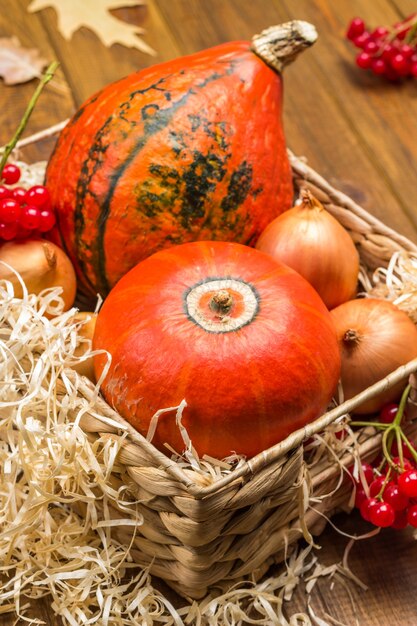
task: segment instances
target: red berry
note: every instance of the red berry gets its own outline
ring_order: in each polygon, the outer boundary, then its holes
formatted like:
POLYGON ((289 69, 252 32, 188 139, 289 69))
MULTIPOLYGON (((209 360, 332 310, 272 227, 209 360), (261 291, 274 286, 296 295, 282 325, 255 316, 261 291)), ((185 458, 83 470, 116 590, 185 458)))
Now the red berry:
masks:
POLYGON ((47 209, 43 209, 40 213, 40 217, 39 230, 41 233, 46 232, 52 229, 55 224, 55 215, 51 210, 47 209))
POLYGON ((392 44, 389 43, 385 44, 382 50, 381 57, 384 61, 388 61, 389 62, 394 55, 398 53, 399 49, 395 46, 392 44))
POLYGON ((371 34, 372 38, 377 39, 381 39, 385 37, 388 33, 389 31, 386 27, 380 26, 379 25, 371 34))
POLYGON ((371 496, 374 497, 380 494, 382 488, 385 481, 386 477, 385 475, 381 475, 376 478, 370 484, 370 486, 369 491, 371 496))
POLYGON ((340 430, 335 432, 334 434, 337 439, 341 441, 343 441, 348 435, 348 431, 344 428, 340 430))
POLYGON ((408 73, 410 65, 408 59, 401 53, 399 52, 393 56, 390 61, 391 67, 401 75, 404 75, 408 73))
POLYGON ((366 462, 362 462, 361 465, 362 470, 364 474, 367 484, 369 484, 373 481, 374 477, 373 467, 368 463, 366 462))
POLYGON ((409 59, 413 56, 414 52, 414 48, 411 46, 407 44, 403 44, 400 49, 401 54, 407 59, 409 59))
POLYGON ((407 510, 403 509, 405 510, 397 511, 395 513, 395 517, 394 521, 391 525, 392 529, 400 530, 404 529, 408 525, 407 510))
POLYGON ((17 223, 2 223, 1 221, 0 226, 0 239, 7 240, 7 241, 11 240, 15 238, 18 230, 18 226, 17 223))
POLYGON ((396 35, 398 39, 403 40, 405 37, 409 29, 409 27, 405 27, 402 22, 398 22, 393 25, 394 30, 398 31, 396 35))
POLYGON ((364 520, 369 521, 370 521, 370 512, 375 505, 379 504, 379 500, 375 498, 371 497, 364 500, 360 506, 360 514, 364 520))
POLYGON ((392 459, 393 464, 397 466, 402 470, 404 471, 413 470, 414 468, 413 464, 406 458, 404 458, 402 464, 401 463, 401 458, 397 456, 393 456, 392 459))
POLYGON ((370 34, 366 31, 360 35, 356 37, 352 40, 355 46, 359 48, 363 48, 366 43, 370 40, 370 34))
POLYGON ((358 54, 356 58, 356 62, 357 66, 363 69, 367 69, 370 68, 372 59, 371 55, 367 52, 362 52, 358 54))
POLYGON ((50 195, 48 189, 42 185, 35 185, 30 188, 26 193, 26 203, 42 208, 49 207, 50 203, 50 195))
POLYGON ((411 63, 410 68, 410 73, 413 77, 417 77, 417 61, 413 63, 411 63))
POLYGON ((369 521, 376 526, 383 527, 387 527, 391 526, 395 519, 395 514, 394 510, 391 505, 385 502, 376 502, 378 503, 369 508, 369 521))
POLYGON ((20 224, 24 229, 31 230, 35 230, 39 228, 40 224, 40 211, 38 207, 31 205, 27 205, 21 209, 20 224))
POLYGON ((0 200, 7 199, 12 197, 12 190, 8 188, 3 185, 0 185, 0 200))
POLYGON ((377 42, 372 39, 369 39, 365 44, 363 47, 363 51, 368 53, 371 55, 373 55, 380 50, 380 46, 377 42))
POLYGON ((21 174, 20 168, 16 165, 10 163, 5 165, 2 171, 1 176, 5 183, 11 185, 16 183, 19 181, 21 174))
POLYGON ((379 415, 379 422, 384 423, 392 423, 394 420, 398 410, 399 406, 398 404, 394 403, 389 403, 382 408, 379 415))
POLYGON ((407 514, 407 520, 410 525, 416 528, 417 528, 417 505, 413 505, 408 509, 407 514))
POLYGON ((384 501, 390 504, 395 511, 400 511, 405 509, 409 504, 409 498, 400 492, 398 485, 392 482, 389 482, 384 491, 384 501))
MULTIPOLYGON (((361 469, 364 475, 366 483, 369 485, 373 480, 374 479, 373 468, 369 463, 365 462, 361 462, 361 469)), ((354 467, 355 466, 349 466, 348 471, 353 478, 354 467)), ((360 477, 358 480, 354 479, 356 483, 360 484, 360 477)))
POLYGON ((362 504, 368 497, 365 492, 362 486, 358 486, 356 489, 355 498, 355 506, 356 508, 360 508, 362 504))
POLYGON ((365 30, 365 25, 364 21, 360 18, 357 17, 352 19, 348 27, 347 34, 346 32, 346 37, 351 40, 355 39, 358 36, 362 34, 365 30))
MULTIPOLYGON (((412 453, 405 442, 403 441, 402 440, 401 445, 403 456, 404 458, 412 461, 414 458, 412 453)), ((396 459, 398 455, 398 448, 397 441, 394 441, 392 445, 391 452, 391 454, 395 455, 396 459)), ((415 442, 410 441, 410 445, 415 449, 416 447, 414 443, 415 442)))
POLYGON ((21 208, 19 203, 15 199, 9 198, 11 199, 5 199, 0 201, 0 222, 7 224, 12 223, 17 223, 20 213, 21 208))
POLYGON ((14 187, 12 191, 12 197, 21 205, 25 203, 26 190, 24 188, 20 187, 14 187))
POLYGON ((404 472, 398 477, 398 486, 401 493, 410 498, 417 497, 417 469, 412 469, 404 472))
POLYGON ((377 75, 381 75, 385 73, 387 66, 386 67, 386 62, 381 58, 373 58, 371 64, 371 68, 373 72, 377 75))

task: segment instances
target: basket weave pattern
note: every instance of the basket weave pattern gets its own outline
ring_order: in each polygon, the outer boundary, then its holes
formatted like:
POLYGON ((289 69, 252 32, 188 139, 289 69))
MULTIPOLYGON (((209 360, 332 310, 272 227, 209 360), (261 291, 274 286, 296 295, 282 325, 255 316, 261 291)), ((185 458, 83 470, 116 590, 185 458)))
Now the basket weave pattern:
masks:
MULTIPOLYGON (((117 538, 128 544, 133 541, 132 555, 138 564, 150 567, 150 572, 163 579, 180 593, 192 598, 202 598, 213 585, 230 585, 246 576, 258 579, 272 563, 283 559, 287 547, 302 536, 308 539, 310 532, 319 532, 323 526, 323 516, 341 508, 348 508, 351 483, 346 483, 313 508, 308 506, 309 495, 317 497, 331 491, 337 485, 341 471, 337 456, 345 467, 353 462, 352 454, 343 445, 307 469, 304 458, 302 441, 322 431, 365 399, 417 372, 417 360, 405 366, 353 399, 336 408, 278 444, 247 461, 242 460, 230 472, 209 480, 206 475, 191 467, 185 469, 159 451, 120 417, 100 398, 95 404, 95 410, 119 423, 125 433, 118 459, 119 473, 113 475, 114 484, 127 484, 138 502, 137 509, 143 521, 135 530, 132 539, 132 527, 117 527, 117 538)), ((348 197, 334 189, 300 159, 289 153, 296 190, 307 186, 313 193, 350 233, 358 248, 363 266, 370 275, 376 267, 386 266, 395 251, 403 250, 417 254, 417 246, 371 216, 348 197)), ((93 436, 104 433, 111 437, 122 437, 121 431, 86 412, 81 423, 84 430, 93 436)), ((380 447, 380 434, 370 427, 362 432, 359 439, 359 452, 365 458, 371 458, 380 447)), ((95 390, 85 381, 80 381, 80 392, 90 401, 95 390)), ((115 510, 113 515, 126 517, 115 510)), ((417 428, 410 424, 410 433, 417 428)))

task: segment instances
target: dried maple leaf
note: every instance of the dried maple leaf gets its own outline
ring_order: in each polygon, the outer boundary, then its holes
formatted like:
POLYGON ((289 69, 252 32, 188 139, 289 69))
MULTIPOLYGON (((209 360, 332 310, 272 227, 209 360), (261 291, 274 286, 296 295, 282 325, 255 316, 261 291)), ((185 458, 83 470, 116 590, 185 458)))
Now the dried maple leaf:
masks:
POLYGON ((27 10, 31 12, 35 12, 50 7, 55 9, 58 19, 58 28, 63 36, 69 40, 75 31, 84 26, 92 30, 107 47, 117 43, 130 47, 135 47, 143 52, 154 55, 155 51, 137 36, 145 31, 141 28, 127 23, 116 18, 108 12, 112 9, 137 6, 145 3, 144 0, 33 0, 27 10))
POLYGON ((15 36, 10 38, 0 38, 0 76, 2 76, 6 85, 13 85, 26 82, 40 76, 44 67, 47 65, 47 61, 41 57, 39 50, 24 48, 15 36))

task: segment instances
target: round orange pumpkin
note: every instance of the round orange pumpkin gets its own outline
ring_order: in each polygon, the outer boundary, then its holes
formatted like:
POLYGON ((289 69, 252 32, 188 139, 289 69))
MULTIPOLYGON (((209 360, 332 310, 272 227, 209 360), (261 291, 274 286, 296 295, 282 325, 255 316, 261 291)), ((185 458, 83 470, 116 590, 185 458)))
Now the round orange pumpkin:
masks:
POLYGON ((105 296, 109 290, 130 268, 157 250, 189 241, 215 239, 252 244, 271 220, 292 204, 292 182, 282 123, 282 75, 270 66, 275 62, 278 70, 315 39, 314 29, 308 24, 295 22, 284 27, 274 27, 258 38, 263 43, 253 50, 251 42, 243 41, 229 43, 142 70, 106 87, 87 101, 73 117, 60 136, 47 168, 46 183, 50 191, 58 225, 52 239, 63 246, 75 266, 81 287, 84 291, 105 296))
MULTIPOLYGON (((107 297, 98 315, 93 344, 95 349, 108 351, 112 357, 110 368, 102 386, 102 391, 107 401, 140 432, 146 435, 153 415, 160 409, 179 405, 184 398, 187 404, 181 419, 196 450, 220 458, 236 452, 250 457, 285 438, 289 433, 313 420, 327 407, 338 380, 340 371, 340 355, 334 327, 329 312, 316 292, 299 274, 256 250, 236 243, 214 242, 197 242, 180 245, 157 253, 140 263, 123 277, 107 297)), ((180 453, 184 446, 176 420, 176 411, 160 414, 153 442, 161 450, 166 441, 180 453)), ((105 356, 98 354, 95 358, 96 377, 100 376, 107 361, 105 356)))

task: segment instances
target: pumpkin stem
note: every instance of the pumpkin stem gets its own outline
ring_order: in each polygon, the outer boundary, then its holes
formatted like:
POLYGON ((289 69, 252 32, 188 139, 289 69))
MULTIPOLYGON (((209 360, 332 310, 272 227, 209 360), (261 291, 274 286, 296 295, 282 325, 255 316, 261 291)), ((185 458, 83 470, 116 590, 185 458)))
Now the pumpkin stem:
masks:
POLYGON ((223 289, 215 292, 210 301, 210 308, 220 316, 224 316, 228 314, 233 304, 233 297, 228 291, 223 289))
POLYGON ((280 73, 285 66, 294 61, 300 52, 309 47, 317 40, 317 32, 314 26, 306 21, 294 20, 278 25, 272 26, 253 37, 251 49, 267 64, 280 73))

